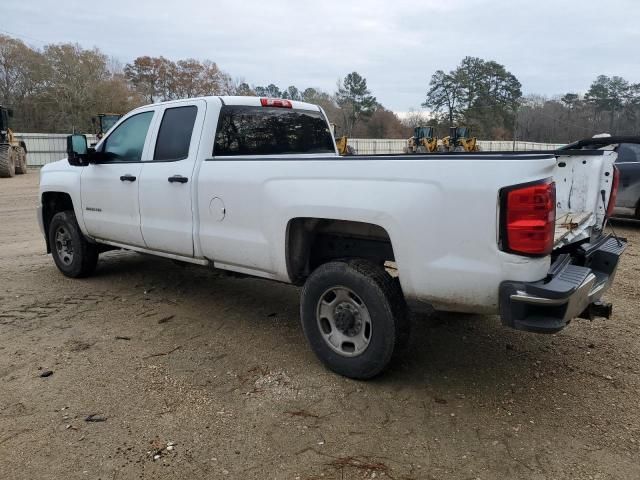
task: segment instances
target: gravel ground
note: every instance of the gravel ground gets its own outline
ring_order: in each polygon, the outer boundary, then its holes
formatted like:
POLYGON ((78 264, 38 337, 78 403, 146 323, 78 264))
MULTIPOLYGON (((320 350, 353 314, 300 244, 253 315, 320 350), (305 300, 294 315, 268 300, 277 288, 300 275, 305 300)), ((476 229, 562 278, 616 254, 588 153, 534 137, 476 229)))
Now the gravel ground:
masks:
POLYGON ((85 280, 68 280, 57 271, 39 233, 33 212, 37 201, 37 174, 0 180, 0 479, 120 479, 209 478, 346 479, 375 478, 408 479, 599 479, 640 478, 640 363, 638 297, 640 223, 616 222, 616 231, 631 241, 607 300, 614 302, 614 317, 607 321, 574 321, 565 331, 548 337, 503 329, 496 317, 435 314, 416 318, 411 346, 381 378, 359 383, 325 371, 307 347, 298 322, 298 288, 259 280, 231 278, 199 267, 182 267, 166 260, 125 252, 104 253, 95 276, 85 280))

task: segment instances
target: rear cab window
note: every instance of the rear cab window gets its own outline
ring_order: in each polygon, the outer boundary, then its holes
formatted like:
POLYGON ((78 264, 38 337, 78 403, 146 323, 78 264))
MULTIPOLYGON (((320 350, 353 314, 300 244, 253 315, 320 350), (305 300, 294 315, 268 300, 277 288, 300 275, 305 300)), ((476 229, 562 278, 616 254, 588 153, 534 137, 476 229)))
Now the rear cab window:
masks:
POLYGON ((311 154, 335 154, 333 139, 324 115, 319 111, 273 107, 230 105, 224 105, 220 111, 213 152, 213 156, 266 155, 311 154))

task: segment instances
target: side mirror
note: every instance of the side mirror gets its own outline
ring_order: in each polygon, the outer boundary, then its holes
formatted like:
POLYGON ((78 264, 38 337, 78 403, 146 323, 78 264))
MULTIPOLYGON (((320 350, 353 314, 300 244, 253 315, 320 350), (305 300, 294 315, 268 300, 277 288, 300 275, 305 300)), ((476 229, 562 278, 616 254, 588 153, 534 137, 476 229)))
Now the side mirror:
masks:
POLYGON ((7 111, 8 117, 12 117, 14 116, 14 112, 13 109, 7 109, 7 111))
POLYGON ((67 154, 69 163, 74 166, 84 166, 88 164, 88 155, 87 140, 85 135, 75 134, 67 136, 67 154))

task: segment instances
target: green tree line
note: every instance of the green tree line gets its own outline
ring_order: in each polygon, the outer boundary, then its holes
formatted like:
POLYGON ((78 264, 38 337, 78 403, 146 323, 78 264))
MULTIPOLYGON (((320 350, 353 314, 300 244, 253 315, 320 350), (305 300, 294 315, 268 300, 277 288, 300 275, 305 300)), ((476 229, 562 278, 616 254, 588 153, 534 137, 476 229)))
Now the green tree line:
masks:
POLYGON ((409 130, 394 113, 384 108, 369 91, 366 80, 355 71, 339 81, 336 92, 330 93, 314 88, 301 88, 291 86, 281 89, 273 84, 266 86, 251 86, 245 82, 236 82, 213 61, 189 58, 175 61, 162 57, 140 56, 124 66, 110 58, 98 49, 85 49, 76 44, 51 44, 39 49, 32 48, 20 40, 0 34, 0 104, 8 106, 14 110, 13 127, 15 131, 50 132, 91 131, 91 118, 98 113, 124 113, 140 105, 161 101, 209 95, 247 95, 280 97, 311 102, 322 106, 339 134, 367 137, 404 138, 409 135, 409 130))
POLYGON ((436 71, 431 78, 424 106, 432 112, 430 123, 438 128, 440 134, 445 134, 450 125, 465 125, 471 127, 475 135, 483 139, 510 140, 515 137, 522 140, 559 143, 568 142, 606 132, 619 135, 640 135, 640 83, 632 83, 620 77, 600 75, 592 83, 586 93, 570 92, 550 99, 539 95, 522 96, 520 81, 504 67, 496 62, 473 57, 467 57, 451 72, 436 71))
POLYGON ((517 124, 517 136, 532 141, 569 143, 577 139, 589 137, 599 133, 610 133, 614 135, 640 135, 640 83, 632 83, 618 76, 610 76, 600 75, 594 80, 586 93, 582 94, 572 92, 552 98, 533 95, 523 98, 518 109, 517 124))
POLYGON ((602 132, 624 135, 640 134, 640 85, 616 76, 599 75, 585 93, 571 92, 551 98, 534 95, 523 96, 521 83, 506 67, 494 61, 467 56, 452 71, 436 70, 429 81, 423 105, 428 114, 414 112, 403 120, 379 103, 368 87, 366 79, 354 71, 339 80, 333 93, 310 86, 253 85, 235 80, 213 61, 188 58, 175 61, 164 57, 141 56, 124 65, 110 58, 97 48, 85 49, 77 44, 52 44, 35 49, 15 38, 0 34, 0 103, 14 109, 13 128, 18 131, 49 132, 91 131, 91 118, 98 113, 124 113, 145 103, 208 95, 250 95, 288 98, 318 104, 324 109, 339 135, 369 138, 408 138, 414 126, 429 124, 435 126, 439 136, 447 135, 450 125, 471 126, 474 135, 484 139, 507 140, 514 139, 547 142, 568 142, 602 132))

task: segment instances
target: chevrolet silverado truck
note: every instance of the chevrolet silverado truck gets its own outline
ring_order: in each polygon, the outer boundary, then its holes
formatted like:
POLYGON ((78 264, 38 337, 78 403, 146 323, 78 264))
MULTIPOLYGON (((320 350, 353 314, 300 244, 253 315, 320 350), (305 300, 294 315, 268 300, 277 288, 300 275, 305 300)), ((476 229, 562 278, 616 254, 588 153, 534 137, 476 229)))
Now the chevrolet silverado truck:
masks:
POLYGON ((439 153, 420 155, 338 156, 325 113, 316 105, 282 99, 214 96, 147 105, 129 112, 91 149, 83 135, 68 136, 68 158, 43 166, 40 176, 39 224, 58 270, 68 277, 86 277, 95 271, 100 254, 110 249, 124 249, 301 286, 300 313, 303 331, 313 351, 328 368, 347 377, 367 379, 381 372, 408 337, 410 311, 422 305, 446 311, 499 314, 506 327, 536 332, 558 332, 576 317, 610 316, 611 306, 601 299, 613 279, 626 242, 603 232, 615 201, 617 178, 615 148, 534 153, 439 153))

